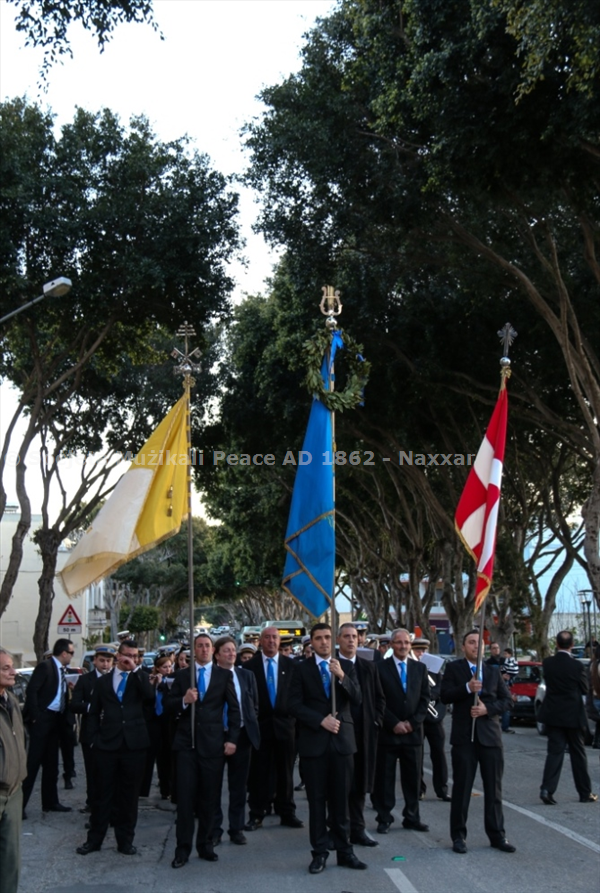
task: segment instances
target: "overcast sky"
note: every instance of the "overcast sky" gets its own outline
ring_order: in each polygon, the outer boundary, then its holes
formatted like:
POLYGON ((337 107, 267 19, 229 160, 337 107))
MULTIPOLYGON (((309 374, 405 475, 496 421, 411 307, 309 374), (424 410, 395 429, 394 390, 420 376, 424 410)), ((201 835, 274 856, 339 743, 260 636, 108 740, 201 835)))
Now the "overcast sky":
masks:
MULTIPOLYGON (((93 37, 77 24, 68 32, 74 56, 51 68, 47 92, 38 89, 42 52, 24 47, 24 40, 14 27, 16 7, 0 0, 0 86, 2 101, 22 95, 54 111, 58 125, 71 120, 77 105, 93 112, 106 107, 119 114, 125 123, 133 115, 146 114, 159 137, 165 141, 188 134, 198 149, 211 157, 214 167, 226 174, 241 173, 246 163, 238 134, 243 123, 262 112, 256 97, 262 87, 276 83, 299 67, 303 37, 318 17, 326 16, 336 5, 330 0, 154 0, 155 16, 164 40, 147 25, 121 25, 101 55, 93 37)), ((241 191, 241 221, 249 267, 235 266, 236 298, 259 291, 275 260, 260 237, 250 231, 257 209, 250 191, 241 191)), ((36 452, 30 449, 28 481, 34 512, 41 504, 39 485, 35 479, 36 452)), ((1 391, 0 438, 4 436, 14 400, 3 385, 1 391)), ((9 502, 16 501, 11 473, 7 475, 9 502)))

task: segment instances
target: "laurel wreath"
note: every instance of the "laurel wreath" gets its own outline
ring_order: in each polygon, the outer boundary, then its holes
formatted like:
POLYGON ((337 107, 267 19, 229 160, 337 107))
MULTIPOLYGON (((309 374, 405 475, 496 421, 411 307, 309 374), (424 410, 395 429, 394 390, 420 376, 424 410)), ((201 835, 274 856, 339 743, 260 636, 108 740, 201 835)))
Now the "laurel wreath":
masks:
POLYGON ((340 412, 354 408, 363 401, 363 391, 368 381, 372 364, 361 358, 362 346, 353 340, 346 331, 341 331, 344 343, 344 361, 348 370, 345 389, 338 391, 327 391, 320 373, 324 354, 329 349, 331 342, 331 333, 327 330, 321 330, 304 344, 304 354, 307 366, 307 372, 304 382, 309 392, 318 398, 328 410, 340 412))

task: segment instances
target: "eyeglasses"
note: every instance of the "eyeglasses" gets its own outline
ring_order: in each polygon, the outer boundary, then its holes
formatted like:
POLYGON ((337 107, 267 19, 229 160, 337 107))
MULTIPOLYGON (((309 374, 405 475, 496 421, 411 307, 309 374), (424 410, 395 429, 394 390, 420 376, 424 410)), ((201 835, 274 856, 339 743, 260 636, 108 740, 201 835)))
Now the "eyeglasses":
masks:
POLYGON ((74 656, 75 652, 76 651, 67 651, 66 653, 70 655, 70 656, 74 656))

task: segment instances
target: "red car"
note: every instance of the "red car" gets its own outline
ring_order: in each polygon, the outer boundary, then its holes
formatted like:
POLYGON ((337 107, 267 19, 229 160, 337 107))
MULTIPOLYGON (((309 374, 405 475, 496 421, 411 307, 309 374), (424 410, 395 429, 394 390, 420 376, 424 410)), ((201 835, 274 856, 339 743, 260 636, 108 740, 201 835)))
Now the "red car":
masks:
POLYGON ((538 685, 542 680, 542 662, 530 661, 518 661, 519 673, 514 679, 510 689, 513 701, 511 720, 528 720, 535 723, 535 697, 538 685))

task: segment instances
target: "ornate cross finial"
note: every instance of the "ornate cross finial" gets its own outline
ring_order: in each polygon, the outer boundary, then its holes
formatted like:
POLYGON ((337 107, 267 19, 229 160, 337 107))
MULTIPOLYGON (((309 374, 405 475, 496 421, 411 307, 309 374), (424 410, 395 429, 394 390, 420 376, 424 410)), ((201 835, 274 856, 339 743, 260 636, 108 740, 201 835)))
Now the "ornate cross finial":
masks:
POLYGON ((337 324, 335 317, 340 315, 342 311, 342 305, 340 299, 340 294, 339 290, 335 290, 333 286, 322 286, 323 296, 320 303, 320 309, 323 314, 327 316, 326 325, 331 330, 337 328, 337 324))
POLYGON ((513 328, 508 321, 497 333, 498 336, 503 347, 503 356, 508 358, 509 349, 518 333, 513 328))
POLYGON ((174 374, 184 376, 184 381, 188 381, 193 386, 194 382, 190 377, 192 373, 197 373, 201 371, 201 365, 193 360, 201 358, 201 351, 197 348, 190 352, 188 350, 188 339, 196 334, 193 326, 186 322, 176 331, 176 336, 184 339, 184 352, 174 348, 170 356, 179 361, 179 365, 174 368, 174 374))

